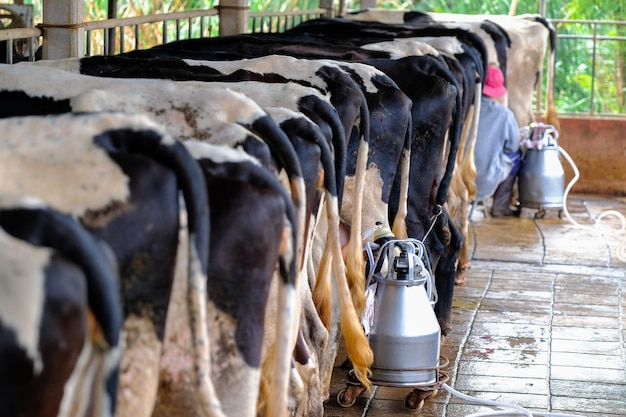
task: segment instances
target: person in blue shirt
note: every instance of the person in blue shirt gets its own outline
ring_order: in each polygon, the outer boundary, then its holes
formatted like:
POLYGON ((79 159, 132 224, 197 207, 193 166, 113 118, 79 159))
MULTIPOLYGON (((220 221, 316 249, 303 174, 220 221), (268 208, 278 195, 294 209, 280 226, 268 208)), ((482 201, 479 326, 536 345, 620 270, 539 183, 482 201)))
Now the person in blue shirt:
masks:
POLYGON ((507 92, 502 71, 496 66, 488 65, 481 101, 477 135, 474 153, 474 160, 477 172, 476 179, 477 194, 476 201, 484 201, 493 195, 493 203, 491 209, 491 215, 495 217, 520 215, 517 207, 511 208, 513 189, 521 164, 520 131, 514 115, 510 109, 494 100, 504 96, 507 92))

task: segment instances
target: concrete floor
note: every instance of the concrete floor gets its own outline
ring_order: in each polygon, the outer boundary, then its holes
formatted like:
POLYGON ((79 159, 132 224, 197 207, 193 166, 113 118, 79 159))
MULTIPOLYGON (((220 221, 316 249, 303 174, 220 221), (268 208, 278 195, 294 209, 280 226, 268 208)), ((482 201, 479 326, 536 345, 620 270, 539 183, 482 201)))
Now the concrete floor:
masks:
MULTIPOLYGON (((606 216, 600 228, 593 228, 594 220, 605 210, 614 210, 626 216, 626 198, 583 195, 569 195, 561 217, 558 209, 546 209, 544 218, 536 218, 537 209, 523 208, 520 218, 493 218, 486 216, 483 207, 475 208, 470 226, 472 262, 466 283, 455 288, 452 331, 441 344, 441 353, 451 362, 443 369, 449 377, 447 384, 457 390, 472 397, 519 405, 531 411, 570 414, 593 417, 614 417, 626 415, 626 231, 616 236, 609 233, 620 226, 615 217, 606 216), (577 224, 571 223, 566 214, 577 224)), ((404 398, 412 389, 380 386, 361 395, 353 406, 344 409, 336 401, 337 392, 346 387, 346 371, 336 366, 331 386, 331 397, 324 412, 327 417, 350 416, 433 416, 462 417, 474 413, 491 412, 494 408, 468 402, 441 389, 417 412, 405 409, 404 398)), ((339 352, 337 365, 346 358, 343 350, 339 352)))

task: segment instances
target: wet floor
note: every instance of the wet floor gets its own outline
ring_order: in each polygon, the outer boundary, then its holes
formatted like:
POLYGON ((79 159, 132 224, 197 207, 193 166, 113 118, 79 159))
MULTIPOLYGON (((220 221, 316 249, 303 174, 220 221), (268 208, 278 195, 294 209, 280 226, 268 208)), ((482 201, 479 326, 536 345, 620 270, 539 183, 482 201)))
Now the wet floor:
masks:
MULTIPOLYGON (((533 412, 569 414, 593 417, 624 417, 626 413, 626 233, 615 233, 621 225, 608 209, 626 215, 626 198, 570 194, 562 209, 546 209, 543 213, 531 208, 523 208, 520 218, 491 218, 483 207, 477 207, 472 214, 470 245, 472 263, 466 283, 455 288, 452 331, 441 344, 441 352, 450 362, 444 369, 450 387, 472 397, 521 406, 533 412)), ((337 393, 346 386, 346 371, 336 366, 331 385, 331 397, 325 408, 325 417, 366 416, 430 416, 462 417, 475 413, 491 412, 498 409, 467 401, 442 389, 417 412, 405 408, 405 397, 413 389, 378 386, 360 396, 350 408, 342 408, 336 400, 337 393)), ((339 351, 337 365, 345 359, 345 352, 339 351)))

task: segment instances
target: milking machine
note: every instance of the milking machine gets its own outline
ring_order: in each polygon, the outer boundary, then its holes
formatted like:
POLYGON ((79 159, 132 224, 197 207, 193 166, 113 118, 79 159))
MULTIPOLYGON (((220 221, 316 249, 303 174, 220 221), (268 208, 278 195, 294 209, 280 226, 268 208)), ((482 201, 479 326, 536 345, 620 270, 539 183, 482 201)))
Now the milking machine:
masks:
POLYGON ((522 164, 518 177, 519 204, 520 208, 524 207, 538 209, 534 217, 539 218, 545 217, 545 210, 549 208, 559 208, 558 216, 561 217, 565 184, 565 174, 561 162, 560 149, 558 145, 558 131, 554 126, 541 123, 534 123, 521 129, 522 138, 521 145, 523 149, 522 164))
MULTIPOLYGON (((448 360, 440 354, 440 343, 441 331, 433 309, 438 297, 426 250, 422 242, 415 239, 396 239, 389 229, 378 222, 375 227, 367 231, 363 236, 366 240, 364 250, 367 257, 366 309, 362 323, 374 355, 371 378, 373 389, 364 410, 364 417, 379 386, 414 388, 405 398, 405 406, 412 411, 420 409, 426 399, 437 394, 439 388, 470 403, 500 408, 499 410, 471 414, 465 417, 505 417, 509 416, 544 417, 581 417, 571 414, 544 412, 533 412, 516 405, 472 397, 455 390, 446 383, 450 377, 441 369, 448 365, 448 360)), ((554 126, 535 123, 522 130, 523 163, 519 176, 519 200, 522 207, 540 209, 536 217, 543 217, 546 208, 559 208, 559 218, 563 209, 567 219, 572 223, 582 227, 569 216, 565 202, 569 191, 578 178, 578 170, 571 158, 557 143, 558 133, 554 126), (565 189, 561 154, 567 159, 574 171, 574 177, 565 189)), ((338 393, 337 400, 342 407, 351 407, 366 389, 349 370, 347 386, 338 393)), ((620 234, 626 233, 626 217, 610 209, 598 217, 596 224, 605 216, 615 216, 621 220, 620 234)))
MULTIPOLYGON (((405 406, 413 411, 421 408, 425 399, 436 394, 439 386, 448 377, 439 369, 447 365, 447 359, 440 357, 440 346, 441 330, 433 309, 437 295, 425 248, 422 242, 415 239, 396 239, 389 229, 379 225, 373 230, 374 242, 366 242, 367 267, 366 292, 367 306, 362 324, 368 337, 374 356, 370 379, 375 386, 408 387, 413 389, 405 398, 405 406)), ((337 394, 337 402, 344 407, 350 407, 365 389, 350 371, 348 375, 348 386, 337 394)))

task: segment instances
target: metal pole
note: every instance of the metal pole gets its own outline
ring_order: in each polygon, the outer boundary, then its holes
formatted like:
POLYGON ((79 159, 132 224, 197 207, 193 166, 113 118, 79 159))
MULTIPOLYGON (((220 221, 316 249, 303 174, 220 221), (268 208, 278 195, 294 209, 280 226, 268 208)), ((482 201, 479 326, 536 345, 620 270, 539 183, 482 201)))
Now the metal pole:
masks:
MULTIPOLYGON (((116 32, 116 28, 109 28, 108 31, 108 50, 110 55, 115 54, 116 32)), ((117 18, 117 0, 108 0, 108 6, 107 15, 108 19, 113 19, 117 18)), ((120 31, 124 30, 120 27, 120 31)))

